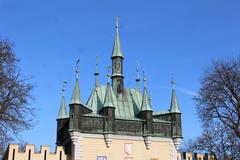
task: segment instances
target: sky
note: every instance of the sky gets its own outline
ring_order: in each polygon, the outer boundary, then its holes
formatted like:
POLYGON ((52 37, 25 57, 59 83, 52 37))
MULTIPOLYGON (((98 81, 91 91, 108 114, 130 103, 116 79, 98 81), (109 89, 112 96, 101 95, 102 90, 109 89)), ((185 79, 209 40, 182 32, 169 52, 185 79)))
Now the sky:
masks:
POLYGON ((55 146, 56 134, 56 120, 60 105, 62 84, 64 80, 68 82, 65 95, 67 104, 69 104, 75 81, 75 65, 78 58, 80 59, 79 67, 80 89, 82 101, 86 102, 94 86, 95 58, 97 54, 100 58, 99 70, 101 84, 107 84, 107 66, 111 64, 111 56, 115 31, 115 17, 119 15, 119 28, 121 44, 124 56, 124 66, 125 86, 129 88, 135 87, 136 64, 138 60, 147 76, 147 87, 150 92, 154 111, 169 109, 171 96, 171 78, 174 76, 177 96, 182 115, 182 124, 184 141, 195 137, 201 134, 201 125, 198 119, 193 98, 199 89, 202 75, 214 59, 222 59, 239 54, 240 50, 240 1, 236 0, 229 1, 225 0, 150 0, 123 0, 119 1, 113 0, 43 0, 39 1, 25 0, 18 1, 10 0, 0 0, 0 38, 7 38, 14 43, 14 51, 20 60, 19 65, 23 74, 34 76, 29 82, 34 85, 33 95, 35 100, 31 101, 31 106, 37 108, 35 120, 36 125, 33 129, 23 132, 22 137, 27 143, 34 144, 38 147, 44 144, 55 146))

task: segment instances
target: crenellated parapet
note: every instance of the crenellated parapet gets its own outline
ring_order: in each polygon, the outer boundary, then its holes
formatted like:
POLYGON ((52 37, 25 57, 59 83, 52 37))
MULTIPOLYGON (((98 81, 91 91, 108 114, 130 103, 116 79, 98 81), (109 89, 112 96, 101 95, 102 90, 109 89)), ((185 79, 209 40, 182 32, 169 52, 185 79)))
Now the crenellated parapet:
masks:
POLYGON ((40 151, 36 151, 36 149, 34 145, 28 144, 25 146, 24 151, 21 150, 19 145, 15 144, 9 144, 9 145, 6 152, 5 153, 2 160, 66 160, 70 159, 70 157, 66 155, 62 146, 57 146, 55 150, 52 154, 50 146, 44 146, 44 145, 40 147, 40 151))
POLYGON ((203 153, 199 153, 185 152, 181 152, 183 153, 178 152, 177 155, 177 159, 180 160, 214 160, 214 156, 206 153, 205 154, 203 153))

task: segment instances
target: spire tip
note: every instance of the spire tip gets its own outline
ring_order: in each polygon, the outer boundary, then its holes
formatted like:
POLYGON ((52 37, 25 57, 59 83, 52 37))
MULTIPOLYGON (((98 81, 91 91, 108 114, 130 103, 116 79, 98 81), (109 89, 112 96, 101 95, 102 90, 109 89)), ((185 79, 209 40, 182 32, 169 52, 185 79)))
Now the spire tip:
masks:
POLYGON ((173 90, 175 86, 175 82, 173 77, 171 81, 172 87, 173 90))
POLYGON ((79 72, 78 65, 80 61, 80 60, 79 58, 76 62, 76 77, 78 80, 78 74, 79 72))
POLYGON ((118 16, 116 16, 116 29, 118 30, 119 25, 118 22, 118 16))
POLYGON ((67 81, 65 80, 63 81, 62 90, 62 96, 64 96, 65 88, 65 87, 67 83, 67 81))

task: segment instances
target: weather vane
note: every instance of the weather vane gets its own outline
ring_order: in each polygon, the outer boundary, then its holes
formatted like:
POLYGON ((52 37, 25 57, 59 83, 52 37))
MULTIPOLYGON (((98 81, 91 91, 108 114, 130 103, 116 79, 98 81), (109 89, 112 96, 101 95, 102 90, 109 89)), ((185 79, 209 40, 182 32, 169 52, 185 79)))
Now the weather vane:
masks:
POLYGON ((175 82, 173 77, 171 81, 172 87, 173 90, 174 88, 175 82))
POLYGON ((143 75, 144 87, 146 87, 146 83, 147 79, 146 78, 145 72, 143 70, 143 75))
POLYGON ((107 66, 108 74, 107 73, 108 81, 108 83, 110 78, 111 74, 110 76, 110 71, 112 67, 113 66, 108 65, 110 66, 107 66))
POLYGON ((79 58, 76 62, 76 75, 78 79, 79 68, 78 70, 78 65, 80 61, 80 60, 79 58))
POLYGON ((62 95, 64 95, 65 89, 67 82, 66 80, 63 81, 62 90, 62 95))

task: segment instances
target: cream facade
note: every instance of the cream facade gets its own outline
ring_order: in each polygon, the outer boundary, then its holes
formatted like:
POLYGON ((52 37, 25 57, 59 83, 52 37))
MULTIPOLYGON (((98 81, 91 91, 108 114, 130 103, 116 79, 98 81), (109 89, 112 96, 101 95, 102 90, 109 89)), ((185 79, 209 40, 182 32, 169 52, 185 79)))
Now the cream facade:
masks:
POLYGON ((87 134, 76 132, 71 134, 72 138, 74 135, 74 140, 73 145, 74 143, 72 150, 74 150, 74 154, 72 154, 72 160, 134 160, 132 159, 139 160, 177 160, 177 150, 176 150, 172 139, 166 138, 155 137, 151 137, 151 141, 150 144, 149 149, 147 149, 143 137, 130 136, 114 135, 107 135, 111 142, 111 144, 107 145, 105 139, 104 135, 94 134, 87 134))

